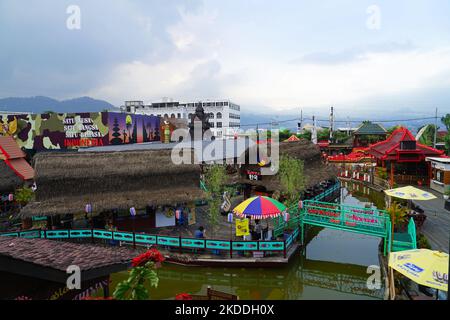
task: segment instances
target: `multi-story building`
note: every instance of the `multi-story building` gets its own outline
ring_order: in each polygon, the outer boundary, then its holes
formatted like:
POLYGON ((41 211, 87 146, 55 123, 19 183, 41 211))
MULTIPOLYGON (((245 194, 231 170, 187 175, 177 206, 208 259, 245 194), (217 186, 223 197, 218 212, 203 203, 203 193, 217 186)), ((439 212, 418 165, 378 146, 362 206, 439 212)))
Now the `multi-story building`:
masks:
POLYGON ((240 106, 228 100, 209 100, 194 102, 181 102, 168 100, 145 105, 142 101, 125 101, 125 105, 120 108, 122 112, 160 116, 162 118, 185 119, 187 123, 195 113, 195 109, 200 105, 209 116, 210 120, 212 133, 218 138, 232 138, 240 131, 240 106))

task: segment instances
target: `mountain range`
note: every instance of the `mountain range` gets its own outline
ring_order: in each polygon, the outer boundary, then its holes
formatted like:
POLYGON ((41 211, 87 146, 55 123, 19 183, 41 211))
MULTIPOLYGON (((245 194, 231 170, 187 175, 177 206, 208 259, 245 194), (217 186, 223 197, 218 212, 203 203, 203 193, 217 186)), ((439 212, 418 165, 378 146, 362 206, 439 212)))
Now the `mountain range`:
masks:
POLYGON ((35 97, 13 97, 0 99, 0 112, 5 111, 32 113, 43 113, 47 111, 51 111, 59 113, 82 112, 97 112, 114 109, 115 107, 107 101, 94 99, 89 97, 82 97, 60 101, 55 99, 43 96, 37 96, 35 97))

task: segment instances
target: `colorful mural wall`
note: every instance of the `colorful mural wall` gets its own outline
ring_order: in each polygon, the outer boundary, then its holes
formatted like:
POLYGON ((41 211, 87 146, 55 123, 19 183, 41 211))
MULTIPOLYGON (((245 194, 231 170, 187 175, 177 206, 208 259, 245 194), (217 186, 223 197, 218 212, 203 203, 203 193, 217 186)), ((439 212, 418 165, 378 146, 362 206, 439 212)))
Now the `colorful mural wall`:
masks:
POLYGON ((10 135, 15 138, 20 147, 30 150, 71 149, 86 147, 148 142, 160 140, 159 125, 159 117, 139 115, 129 115, 120 113, 98 112, 98 113, 32 114, 0 116, 0 123, 2 128, 0 135, 10 135))

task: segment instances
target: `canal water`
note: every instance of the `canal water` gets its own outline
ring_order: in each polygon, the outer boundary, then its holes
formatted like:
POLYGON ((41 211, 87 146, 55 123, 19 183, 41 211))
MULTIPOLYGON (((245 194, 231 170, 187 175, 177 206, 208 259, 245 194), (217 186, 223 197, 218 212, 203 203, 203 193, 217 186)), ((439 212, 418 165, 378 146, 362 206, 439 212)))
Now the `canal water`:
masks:
MULTIPOLYGON (((178 293, 187 293, 205 295, 208 286, 216 290, 238 295, 242 299, 272 299, 276 300, 323 299, 382 299, 384 292, 384 279, 380 279, 382 287, 368 288, 367 284, 369 276, 374 272, 368 273, 368 266, 379 266, 378 247, 381 239, 368 236, 328 229, 313 228, 309 231, 316 235, 308 244, 303 256, 300 252, 288 266, 279 268, 225 268, 185 267, 168 264, 164 264, 162 268, 158 270, 160 281, 157 289, 150 289, 151 299, 173 299, 178 293)), ((365 194, 356 190, 363 186, 352 185, 344 186, 341 191, 341 202, 349 205, 372 206, 378 201, 381 210, 384 202, 376 200, 381 196, 371 189, 372 194, 365 194)), ((116 283, 127 278, 127 272, 112 275, 112 291, 116 283)))

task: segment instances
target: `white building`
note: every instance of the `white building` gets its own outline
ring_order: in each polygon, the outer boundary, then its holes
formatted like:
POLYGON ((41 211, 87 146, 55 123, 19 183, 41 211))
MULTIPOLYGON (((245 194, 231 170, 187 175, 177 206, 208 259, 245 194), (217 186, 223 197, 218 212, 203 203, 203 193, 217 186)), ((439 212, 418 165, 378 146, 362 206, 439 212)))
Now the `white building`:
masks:
POLYGON ((228 100, 206 100, 195 102, 179 102, 166 99, 167 101, 153 103, 146 105, 141 101, 125 101, 125 105, 120 107, 122 112, 141 114, 151 115, 170 118, 185 119, 189 122, 197 107, 201 105, 206 113, 210 115, 211 131, 218 138, 233 138, 240 130, 240 106, 228 100))

